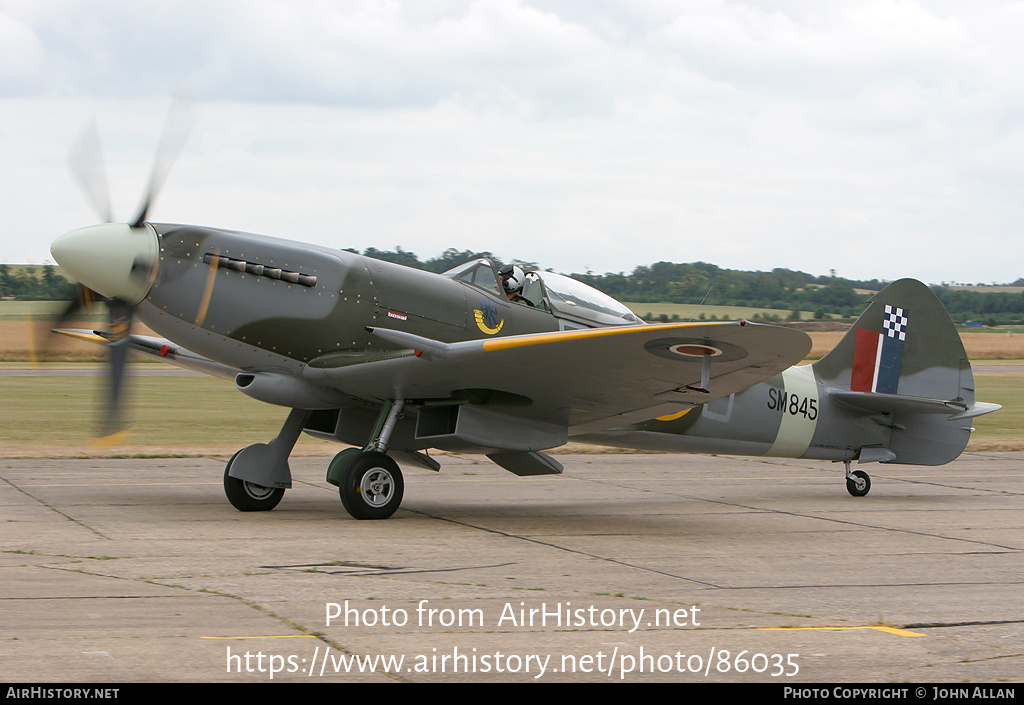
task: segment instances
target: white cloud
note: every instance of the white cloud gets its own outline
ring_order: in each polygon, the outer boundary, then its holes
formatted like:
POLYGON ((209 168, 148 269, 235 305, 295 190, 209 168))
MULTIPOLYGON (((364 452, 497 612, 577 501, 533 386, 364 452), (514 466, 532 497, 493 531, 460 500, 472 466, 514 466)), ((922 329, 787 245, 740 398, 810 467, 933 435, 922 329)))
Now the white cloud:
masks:
POLYGON ((27 23, 0 13, 0 91, 8 95, 28 91, 30 87, 30 80, 38 74, 38 66, 43 50, 39 39, 27 23))
POLYGON ((87 115, 97 113, 106 147, 116 214, 128 218, 143 184, 172 87, 183 82, 204 104, 199 126, 153 215, 157 219, 204 223, 361 248, 402 246, 426 257, 450 247, 498 252, 567 270, 620 271, 662 259, 747 268, 788 267, 860 277, 1007 280, 1019 278, 1024 92, 1019 72, 1024 11, 1013 3, 815 2, 599 2, 194 2, 0 2, 0 85, 1 147, 0 187, 17 196, 0 204, 0 261, 35 257, 20 234, 32 229, 51 236, 91 217, 67 175, 63 156, 87 115))

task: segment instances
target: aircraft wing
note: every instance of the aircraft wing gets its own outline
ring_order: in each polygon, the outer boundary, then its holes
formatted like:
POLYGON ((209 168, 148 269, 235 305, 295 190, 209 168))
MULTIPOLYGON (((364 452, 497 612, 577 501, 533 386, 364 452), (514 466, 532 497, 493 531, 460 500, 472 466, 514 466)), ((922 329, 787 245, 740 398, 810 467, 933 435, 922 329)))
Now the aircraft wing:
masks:
MULTIPOLYGON (((188 369, 223 378, 232 380, 240 370, 217 362, 188 350, 168 340, 149 336, 129 335, 128 340, 130 350, 188 369)), ((53 329, 54 333, 102 345, 109 345, 109 339, 97 331, 77 329, 53 329)))
POLYGON ((370 332, 404 349, 379 355, 376 359, 342 353, 329 354, 310 361, 303 375, 308 381, 363 399, 401 398, 409 401, 464 402, 501 407, 500 411, 565 426, 576 432, 610 427, 675 412, 737 392, 774 376, 804 358, 812 345, 806 333, 793 329, 742 322, 724 323, 638 325, 532 334, 453 343, 443 343, 396 330, 376 328, 370 332))

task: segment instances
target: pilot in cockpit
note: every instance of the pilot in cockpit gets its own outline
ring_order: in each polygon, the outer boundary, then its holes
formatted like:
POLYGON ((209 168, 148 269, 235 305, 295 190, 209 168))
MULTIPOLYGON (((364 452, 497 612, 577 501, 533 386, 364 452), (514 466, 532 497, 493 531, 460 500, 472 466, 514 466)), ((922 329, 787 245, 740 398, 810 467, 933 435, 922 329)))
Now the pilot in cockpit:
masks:
POLYGON ((546 306, 543 302, 543 289, 539 275, 534 272, 524 273, 519 266, 508 264, 502 266, 499 270, 499 277, 501 281, 503 290, 510 302, 541 308, 546 310, 546 306))
POLYGON ((509 301, 520 303, 529 303, 522 295, 522 290, 526 277, 524 271, 518 266, 510 264, 505 264, 498 271, 502 286, 504 292, 509 301))

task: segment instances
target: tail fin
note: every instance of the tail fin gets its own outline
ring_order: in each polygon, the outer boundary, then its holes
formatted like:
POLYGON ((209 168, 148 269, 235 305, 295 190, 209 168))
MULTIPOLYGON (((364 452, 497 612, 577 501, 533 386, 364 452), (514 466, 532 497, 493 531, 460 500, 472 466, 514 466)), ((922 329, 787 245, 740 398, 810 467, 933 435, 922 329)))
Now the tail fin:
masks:
POLYGON ((909 278, 892 283, 872 298, 870 305, 834 350, 813 365, 816 377, 822 383, 831 399, 840 405, 873 415, 875 421, 893 429, 886 453, 873 455, 888 462, 936 465, 955 459, 965 448, 971 432, 970 418, 997 410, 1000 406, 975 402, 973 373, 961 340, 951 319, 936 296, 921 282, 909 278))

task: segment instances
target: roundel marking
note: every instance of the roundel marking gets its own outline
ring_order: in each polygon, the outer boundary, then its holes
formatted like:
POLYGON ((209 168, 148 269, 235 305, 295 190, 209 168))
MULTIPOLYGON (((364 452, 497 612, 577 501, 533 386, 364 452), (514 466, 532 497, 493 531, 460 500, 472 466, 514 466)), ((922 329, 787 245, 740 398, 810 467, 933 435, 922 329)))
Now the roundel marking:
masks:
POLYGON ((747 356, 746 350, 734 344, 723 341, 706 338, 696 338, 671 337, 653 340, 646 343, 643 349, 652 354, 660 357, 682 362, 697 363, 707 357, 713 358, 715 362, 730 362, 742 359, 747 356))
POLYGON ((710 345, 691 343, 680 344, 669 346, 669 351, 685 357, 690 357, 719 356, 724 353, 721 349, 710 345))

